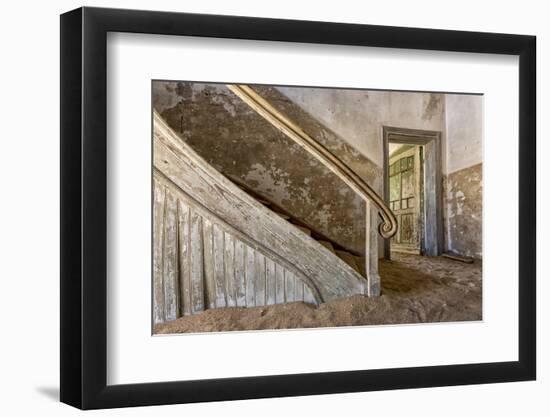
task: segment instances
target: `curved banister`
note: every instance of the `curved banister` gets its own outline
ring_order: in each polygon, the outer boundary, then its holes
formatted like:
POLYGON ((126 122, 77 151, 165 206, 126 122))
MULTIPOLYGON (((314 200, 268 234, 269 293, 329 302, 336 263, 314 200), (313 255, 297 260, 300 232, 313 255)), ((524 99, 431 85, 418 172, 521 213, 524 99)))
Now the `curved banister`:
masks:
POLYGON ((397 221, 395 216, 379 195, 360 177, 350 168, 327 149, 271 105, 270 103, 253 90, 250 86, 230 84, 226 86, 258 113, 284 134, 293 140, 301 146, 335 174, 365 200, 373 202, 379 211, 382 221, 378 230, 381 236, 385 238, 391 238, 397 231, 397 221))

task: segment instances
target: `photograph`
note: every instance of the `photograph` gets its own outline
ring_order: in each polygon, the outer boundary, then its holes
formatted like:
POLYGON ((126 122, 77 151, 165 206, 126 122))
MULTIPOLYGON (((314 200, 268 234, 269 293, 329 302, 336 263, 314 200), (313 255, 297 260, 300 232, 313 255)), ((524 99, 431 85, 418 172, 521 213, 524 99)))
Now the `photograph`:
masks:
POLYGON ((152 295, 151 318, 153 335, 212 332, 274 330, 475 321, 483 321, 482 294, 483 244, 483 167, 484 97, 482 93, 382 90, 332 87, 268 85, 177 80, 153 80, 151 85, 152 149, 152 295))

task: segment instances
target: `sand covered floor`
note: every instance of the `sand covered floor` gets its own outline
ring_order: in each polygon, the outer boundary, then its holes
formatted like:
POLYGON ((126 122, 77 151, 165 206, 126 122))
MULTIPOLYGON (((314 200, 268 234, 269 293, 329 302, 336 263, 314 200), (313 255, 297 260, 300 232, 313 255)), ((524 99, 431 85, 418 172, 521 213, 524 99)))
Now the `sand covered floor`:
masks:
POLYGON ((317 307, 300 302, 252 308, 228 308, 207 310, 197 315, 184 317, 155 326, 156 334, 273 329, 349 326, 356 325, 391 324, 482 320, 482 294, 481 261, 475 261, 472 265, 440 257, 426 257, 394 253, 391 261, 380 261, 380 271, 382 286, 382 296, 372 298, 358 295, 325 303, 317 307))

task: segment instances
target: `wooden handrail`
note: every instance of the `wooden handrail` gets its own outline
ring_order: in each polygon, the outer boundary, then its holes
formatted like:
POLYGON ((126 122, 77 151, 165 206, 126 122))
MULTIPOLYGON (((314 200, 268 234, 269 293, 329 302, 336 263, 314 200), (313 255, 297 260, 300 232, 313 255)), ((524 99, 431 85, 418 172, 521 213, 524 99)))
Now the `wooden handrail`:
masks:
POLYGON ((382 219, 378 229, 381 236, 385 238, 391 238, 397 231, 398 226, 396 218, 392 211, 386 205, 381 197, 360 177, 350 168, 322 145, 276 109, 266 100, 253 90, 250 86, 230 84, 226 86, 259 114, 272 124, 276 128, 301 146, 341 179, 366 201, 372 201, 377 208, 382 219))

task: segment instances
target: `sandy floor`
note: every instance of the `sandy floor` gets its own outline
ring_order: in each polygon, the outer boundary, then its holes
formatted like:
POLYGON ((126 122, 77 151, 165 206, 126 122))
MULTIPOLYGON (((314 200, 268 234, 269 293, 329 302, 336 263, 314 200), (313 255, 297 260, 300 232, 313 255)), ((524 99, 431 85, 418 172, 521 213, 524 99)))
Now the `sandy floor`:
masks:
POLYGON ((199 314, 182 318, 156 326, 155 333, 209 332, 216 331, 273 329, 361 325, 481 320, 482 303, 481 286, 481 262, 467 264, 439 257, 424 257, 395 253, 392 261, 381 261, 380 272, 382 283, 382 293, 380 297, 370 298, 360 295, 324 303, 318 308, 301 302, 253 308, 229 308, 208 310, 199 314))

